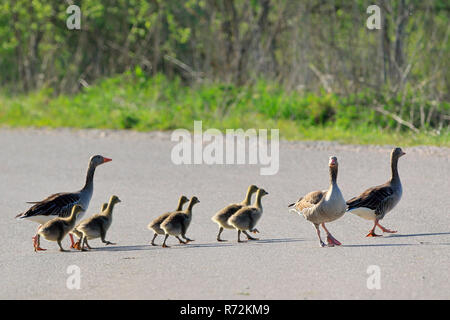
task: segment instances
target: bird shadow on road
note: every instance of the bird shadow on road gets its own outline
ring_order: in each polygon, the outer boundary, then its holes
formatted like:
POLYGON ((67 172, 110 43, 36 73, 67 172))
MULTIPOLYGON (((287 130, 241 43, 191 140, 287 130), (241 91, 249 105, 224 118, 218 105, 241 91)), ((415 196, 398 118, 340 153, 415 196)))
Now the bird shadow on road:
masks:
POLYGON ((300 242, 305 241, 304 239, 298 238, 276 238, 272 239, 261 239, 253 242, 258 243, 283 243, 300 242))
POLYGON ((149 250, 153 247, 152 246, 147 244, 148 245, 143 245, 123 246, 116 246, 118 245, 113 246, 97 247, 92 247, 94 248, 90 251, 132 251, 149 250))
POLYGON ((409 234, 394 234, 387 236, 382 237, 384 238, 392 238, 409 237, 426 236, 431 236, 446 235, 450 235, 450 232, 441 232, 437 233, 427 233, 409 234))
POLYGON ((340 247, 388 247, 405 246, 415 246, 420 244, 370 244, 364 245, 366 244, 362 244, 360 245, 343 245, 340 247))
POLYGON ((295 242, 304 241, 303 239, 295 238, 283 238, 279 239, 269 239, 251 240, 240 243, 234 240, 214 243, 197 243, 199 244, 191 243, 187 244, 189 245, 185 245, 177 244, 170 247, 175 249, 193 248, 220 248, 236 246, 242 246, 246 244, 263 244, 278 243, 282 243, 295 242))

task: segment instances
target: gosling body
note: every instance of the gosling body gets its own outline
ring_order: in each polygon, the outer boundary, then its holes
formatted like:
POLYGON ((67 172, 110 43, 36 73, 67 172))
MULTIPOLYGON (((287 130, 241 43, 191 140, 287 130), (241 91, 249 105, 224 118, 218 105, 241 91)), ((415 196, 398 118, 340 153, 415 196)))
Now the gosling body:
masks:
POLYGON ((252 194, 258 190, 258 186, 252 185, 248 187, 247 193, 245 199, 241 203, 237 203, 231 204, 219 211, 210 219, 219 225, 219 231, 217 237, 217 241, 221 242, 222 241, 228 241, 221 238, 221 234, 224 229, 235 229, 232 225, 228 223, 228 219, 239 210, 245 207, 250 205, 252 194))
POLYGON ((241 232, 245 234, 249 240, 259 240, 250 236, 246 231, 250 231, 255 233, 259 232, 255 227, 262 215, 263 209, 261 201, 262 197, 268 194, 264 189, 258 189, 256 196, 255 202, 253 206, 248 206, 244 207, 239 210, 228 219, 228 223, 236 229, 238 230, 238 242, 244 242, 240 240, 240 236, 241 232))
POLYGON ((172 213, 162 222, 161 227, 165 233, 165 237, 162 247, 167 248, 166 242, 169 235, 176 237, 180 243, 186 244, 193 240, 186 237, 186 233, 191 221, 192 217, 192 209, 194 205, 200 202, 198 198, 194 196, 190 200, 187 209, 183 211, 177 211, 172 213), (181 236, 185 241, 181 240, 180 237, 181 236))
MULTIPOLYGON (((170 212, 167 212, 161 215, 154 220, 148 225, 148 229, 154 231, 154 236, 151 242, 151 245, 156 246, 155 242, 154 242, 158 235, 164 235, 165 233, 163 229, 162 230, 161 225, 174 211, 170 212)), ((188 203, 189 199, 183 195, 179 198, 179 200, 178 205, 175 211, 182 211, 183 206, 187 201, 188 203)))
POLYGON ((56 241, 59 247, 62 252, 66 251, 62 246, 61 242, 66 235, 75 227, 77 216, 83 212, 83 208, 78 205, 73 205, 70 216, 65 218, 55 218, 45 223, 39 230, 37 236, 37 246, 35 246, 35 252, 38 251, 36 247, 40 247, 40 235, 44 238, 49 241, 56 241))

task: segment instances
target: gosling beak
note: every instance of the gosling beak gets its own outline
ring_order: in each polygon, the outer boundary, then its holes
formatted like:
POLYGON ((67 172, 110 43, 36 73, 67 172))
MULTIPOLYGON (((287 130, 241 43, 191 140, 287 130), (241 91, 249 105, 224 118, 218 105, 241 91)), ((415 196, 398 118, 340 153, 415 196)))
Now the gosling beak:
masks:
POLYGON ((402 156, 406 154, 406 153, 402 151, 401 157, 402 156))
POLYGON ((112 159, 104 157, 104 159, 103 163, 106 163, 112 161, 112 159))

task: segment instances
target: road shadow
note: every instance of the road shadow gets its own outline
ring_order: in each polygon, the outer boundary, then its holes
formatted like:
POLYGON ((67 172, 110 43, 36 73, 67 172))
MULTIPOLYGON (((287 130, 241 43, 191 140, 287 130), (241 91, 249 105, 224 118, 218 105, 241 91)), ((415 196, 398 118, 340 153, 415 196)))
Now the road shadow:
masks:
POLYGON ((392 234, 388 236, 384 236, 383 238, 394 238, 409 237, 428 236, 433 236, 446 235, 450 235, 450 232, 441 232, 437 233, 427 233, 409 234, 392 234))
POLYGON ((111 246, 97 247, 92 247, 92 250, 87 250, 90 251, 136 251, 149 250, 156 247, 154 247, 148 244, 146 245, 142 245, 122 246, 115 245, 111 246))
POLYGON ((366 244, 357 244, 353 245, 343 245, 340 247, 389 247, 406 246, 417 246, 420 244, 366 244))
POLYGON ((298 242, 302 242, 306 240, 299 238, 275 238, 273 239, 262 239, 254 241, 250 241, 252 242, 259 243, 287 243, 298 242))

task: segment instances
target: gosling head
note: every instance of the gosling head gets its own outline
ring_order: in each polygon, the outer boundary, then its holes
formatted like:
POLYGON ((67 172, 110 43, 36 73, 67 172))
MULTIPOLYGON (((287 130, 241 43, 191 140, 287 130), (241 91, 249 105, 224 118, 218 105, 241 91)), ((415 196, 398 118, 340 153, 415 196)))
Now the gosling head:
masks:
POLYGON ((112 159, 104 157, 100 155, 95 155, 90 158, 90 162, 89 166, 94 167, 96 167, 107 162, 113 161, 112 160, 112 159))
POLYGON ((269 194, 268 192, 261 188, 258 190, 258 191, 261 197, 262 197, 269 194))
POLYGON ((200 203, 200 200, 195 196, 193 198, 192 196, 191 202, 192 200, 192 204, 200 203))
POLYGON ((400 147, 397 147, 393 149, 391 153, 391 158, 393 159, 397 159, 401 157, 406 154, 400 147))
POLYGON ((250 185, 249 188, 249 192, 253 193, 257 191, 258 189, 259 188, 255 185, 250 185))
POLYGON ((180 202, 183 204, 189 201, 189 200, 186 196, 182 195, 180 199, 180 202))
POLYGON ((121 202, 121 201, 116 195, 112 195, 114 196, 111 196, 109 203, 112 203, 110 204, 114 205, 121 202))
POLYGON ((77 216, 81 213, 85 210, 79 205, 75 205, 72 207, 71 214, 77 216))

